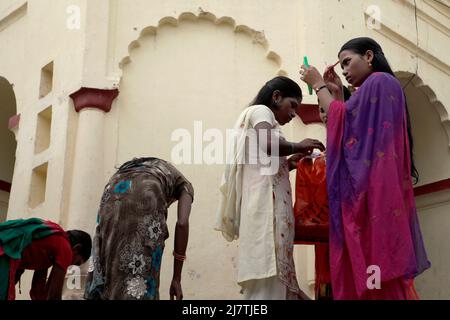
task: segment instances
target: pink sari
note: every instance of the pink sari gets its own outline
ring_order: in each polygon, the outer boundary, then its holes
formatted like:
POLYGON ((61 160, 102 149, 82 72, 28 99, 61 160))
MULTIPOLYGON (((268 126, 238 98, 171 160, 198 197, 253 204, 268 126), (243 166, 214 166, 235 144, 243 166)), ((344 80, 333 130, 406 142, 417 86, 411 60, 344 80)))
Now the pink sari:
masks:
POLYGON ((430 267, 424 247, 417 216, 410 173, 411 168, 406 125, 406 118, 404 94, 398 81, 392 76, 386 73, 373 73, 346 103, 333 101, 328 112, 327 137, 327 184, 330 212, 330 260, 333 295, 334 299, 408 299, 417 298, 413 285, 413 278, 430 267), (368 282, 373 274, 369 266, 376 266, 380 272, 381 289, 370 289, 368 282))

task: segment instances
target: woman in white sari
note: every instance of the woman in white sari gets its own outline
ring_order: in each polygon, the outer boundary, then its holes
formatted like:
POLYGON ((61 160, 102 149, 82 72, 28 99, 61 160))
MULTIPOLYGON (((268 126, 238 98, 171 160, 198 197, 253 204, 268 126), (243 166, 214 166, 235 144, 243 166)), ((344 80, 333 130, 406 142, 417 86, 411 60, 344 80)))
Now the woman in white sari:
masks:
POLYGON ((295 110, 301 105, 302 93, 298 84, 288 78, 279 76, 267 82, 261 89, 251 105, 242 112, 234 128, 236 134, 228 156, 227 164, 220 189, 221 196, 215 229, 221 232, 229 242, 239 238, 238 269, 238 282, 246 299, 308 299, 300 289, 296 277, 293 256, 293 250, 295 231, 291 189, 289 179, 289 171, 296 168, 297 161, 317 148, 323 151, 324 147, 320 140, 306 139, 297 143, 286 141, 279 127, 289 122, 295 117, 295 110))

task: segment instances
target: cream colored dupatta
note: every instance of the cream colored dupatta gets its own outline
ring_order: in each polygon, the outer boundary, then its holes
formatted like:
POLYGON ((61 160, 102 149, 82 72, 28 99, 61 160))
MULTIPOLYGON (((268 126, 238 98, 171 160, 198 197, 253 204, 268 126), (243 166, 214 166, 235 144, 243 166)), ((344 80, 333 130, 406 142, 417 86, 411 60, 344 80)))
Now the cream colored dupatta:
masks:
POLYGON ((227 158, 225 170, 220 186, 220 197, 218 209, 216 215, 216 222, 214 230, 221 231, 227 241, 232 241, 239 238, 240 217, 241 209, 242 187, 242 181, 243 167, 245 156, 245 144, 248 130, 250 126, 249 121, 253 112, 257 106, 255 105, 247 108, 241 113, 233 129, 233 137, 227 158))

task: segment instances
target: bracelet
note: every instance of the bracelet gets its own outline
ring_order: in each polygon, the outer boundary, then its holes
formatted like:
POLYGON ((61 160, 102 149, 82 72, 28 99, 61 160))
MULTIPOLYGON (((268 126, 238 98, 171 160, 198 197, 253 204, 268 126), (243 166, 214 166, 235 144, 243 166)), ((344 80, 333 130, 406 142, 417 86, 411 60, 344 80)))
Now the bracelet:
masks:
POLYGON ((290 142, 290 154, 294 154, 294 143, 290 142))
POLYGON ((186 257, 187 256, 178 254, 174 251, 173 250, 173 255, 176 260, 181 261, 185 261, 186 259, 186 257))
POLYGON ((320 88, 315 89, 316 94, 318 94, 318 92, 322 89, 327 87, 327 85, 325 84, 319 87, 320 88))

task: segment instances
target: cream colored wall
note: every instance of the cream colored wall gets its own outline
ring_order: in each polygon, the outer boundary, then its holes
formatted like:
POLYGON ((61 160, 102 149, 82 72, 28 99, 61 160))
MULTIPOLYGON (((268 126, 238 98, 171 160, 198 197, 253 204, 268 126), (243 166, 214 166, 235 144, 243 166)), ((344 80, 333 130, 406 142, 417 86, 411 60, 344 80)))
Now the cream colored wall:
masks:
MULTIPOLYGON (((450 225, 450 190, 446 190, 416 197, 416 203, 423 236, 428 257, 431 262, 431 268, 418 277, 416 281, 417 290, 421 299, 449 299, 450 289, 450 278, 447 273, 450 267, 450 251, 448 237, 450 225)), ((405 90, 411 117, 411 123, 413 130, 415 162, 420 176, 418 186, 450 178, 450 152, 448 136, 432 100, 426 94, 430 91, 425 91, 420 81, 414 82, 405 90)), ((409 78, 401 79, 404 83, 409 78)))
MULTIPOLYGON (((166 24, 164 28, 156 30, 157 36, 152 49, 162 50, 165 59, 153 58, 151 46, 139 41, 140 47, 131 50, 130 63, 125 66, 117 105, 121 114, 120 101, 128 100, 128 105, 161 100, 162 105, 168 105, 171 119, 170 125, 164 124, 163 128, 149 126, 150 136, 157 136, 158 143, 151 146, 157 150, 165 150, 165 159, 169 156, 167 145, 174 146, 169 139, 171 133, 174 128, 185 128, 192 132, 193 122, 187 119, 204 121, 204 129, 231 127, 238 113, 256 95, 257 91, 265 81, 276 75, 279 66, 264 76, 261 69, 267 62, 266 55, 280 57, 282 73, 289 65, 296 73, 295 67, 301 59, 284 59, 281 52, 288 50, 295 50, 296 29, 297 19, 293 13, 299 9, 295 3, 289 2, 291 8, 274 8, 274 13, 261 22, 261 16, 247 15, 244 20, 239 12, 234 15, 231 24, 224 23, 222 29, 230 29, 223 33, 216 32, 209 37, 207 30, 201 28, 200 23, 187 23, 186 19, 181 19, 180 25, 176 27, 166 24), (246 29, 251 25, 255 30, 263 30, 269 50, 274 51, 276 56, 264 49, 258 57, 254 48, 255 35, 233 32, 233 26, 245 23, 246 29), (127 95, 127 68, 140 70, 141 74, 130 87, 135 89, 132 97, 127 95), (154 68, 141 67, 136 61, 139 59, 138 52, 145 52, 149 60, 154 60, 154 68), (276 28, 265 27, 257 28, 260 24, 277 25, 282 19, 285 27, 269 39, 268 34, 275 32, 276 28), (238 51, 232 42, 243 41, 249 46, 248 53, 244 50, 238 51), (171 88, 178 88, 179 96, 161 96, 161 92, 171 92, 171 88), (291 19, 280 16, 280 9, 291 15, 291 19), (202 37, 205 41, 211 37, 207 45, 199 44, 202 37), (149 82, 153 73, 158 85, 149 82), (154 92, 149 92, 148 87, 141 84, 143 79, 154 92), (178 105, 189 111, 187 114, 180 111, 178 105), (207 95, 211 87, 214 96, 207 95), (172 104, 169 99, 181 99, 172 104), (186 30, 179 37, 179 29, 186 30), (142 90, 146 95, 140 94, 135 90, 142 90), (220 73, 220 80, 213 77, 220 73), (151 95, 151 99, 140 98, 151 95), (226 50, 234 46, 232 52, 226 50), (279 45, 280 39, 286 42, 279 45), (236 110, 233 114, 227 110, 236 110), (192 52, 185 49, 192 48, 192 52)), ((220 259, 215 256, 217 249, 228 245, 212 228, 217 201, 217 187, 223 168, 180 166, 180 170, 193 171, 202 175, 194 174, 194 185, 200 189, 196 198, 196 206, 200 208, 198 225, 193 215, 191 243, 202 243, 209 226, 209 234, 217 239, 198 251, 202 258, 192 263, 187 270, 190 281, 202 283, 201 277, 205 277, 205 269, 210 264, 224 270, 205 278, 204 283, 209 283, 210 277, 215 282, 228 283, 226 289, 222 286, 220 290, 212 288, 196 292, 196 286, 185 285, 193 291, 187 291, 186 296, 211 298, 240 297, 235 283, 234 258, 228 251, 220 259)), ((232 2, 223 7, 223 3, 199 2, 201 10, 194 5, 184 6, 169 15, 177 17, 184 12, 214 12, 214 16, 206 15, 206 20, 221 21, 229 20, 230 12, 233 8, 232 2), (214 5, 214 10, 207 8, 214 5)), ((125 18, 134 17, 132 22, 138 31, 147 26, 158 26, 158 22, 152 23, 147 21, 140 28, 139 6, 123 8, 119 1, 118 22, 125 18)), ((295 255, 304 258, 297 261, 298 266, 310 274, 313 267, 311 256, 306 248, 298 247, 295 255)), ((140 141, 135 145, 140 145, 144 135, 141 125, 127 130, 136 132, 132 139, 127 135, 124 141, 140 141)), ((161 291, 164 296, 164 285, 168 285, 171 272, 169 267, 163 276, 161 291)), ((312 295, 306 279, 300 279, 303 289, 312 295)), ((247 2, 242 11, 247 12, 253 8, 262 9, 247 2)), ((167 7, 155 7, 154 11, 163 11, 158 20, 165 16, 164 11, 167 7)), ((158 112, 159 105, 155 102, 155 115, 164 113, 164 107, 158 112)), ((116 26, 117 33, 134 29, 116 26)), ((119 144, 121 137, 124 125, 119 123, 119 144)), ((165 261, 171 262, 169 245, 167 252, 165 261)), ((197 244, 188 249, 195 255, 197 244)), ((284 131, 290 136, 291 126, 284 131)), ((131 147, 119 147, 120 152, 131 147)), ((257 35, 256 40, 263 40, 257 35)), ((130 53, 126 53, 118 56, 125 56, 130 53)), ((219 30, 215 27, 211 30, 219 30)))
POLYGON ((450 154, 449 139, 437 111, 423 91, 412 84, 405 89, 411 120, 411 125, 413 130, 415 161, 420 176, 418 186, 450 178, 450 154))
POLYGON ((414 1, 410 0, 404 1, 372 1, 368 0, 356 1, 342 1, 301 1, 303 10, 299 10, 300 34, 298 46, 311 56, 310 63, 321 67, 325 67, 325 62, 330 63, 337 61, 337 54, 340 48, 347 40, 359 36, 367 36, 372 37, 378 41, 395 71, 404 71, 415 72, 417 60, 419 65, 418 74, 424 83, 430 86, 441 101, 449 101, 450 93, 445 87, 450 73, 450 58, 448 54, 450 9, 427 0, 416 1, 418 6, 418 27, 419 35, 417 40, 413 5, 414 1), (380 10, 380 16, 381 20, 380 29, 369 29, 366 23, 367 19, 365 12, 372 5, 376 5, 380 10), (418 42, 420 47, 415 47, 418 42), (420 59, 415 59, 417 54, 420 59))
POLYGON ((447 190, 436 193, 422 196, 416 198, 417 207, 419 212, 419 217, 426 249, 428 257, 431 262, 431 268, 416 278, 416 288, 421 299, 446 300, 450 299, 450 279, 448 272, 450 269, 450 242, 448 238, 450 227, 450 191, 447 190))
MULTIPOLYGON (((253 38, 242 32, 235 32, 230 24, 217 25, 207 20, 181 20, 176 27, 167 25, 159 27, 155 36, 151 35, 140 40, 140 47, 131 52, 131 62, 125 66, 120 88, 121 93, 109 120, 118 120, 116 155, 118 164, 137 156, 155 156, 172 161, 171 151, 178 142, 170 140, 176 129, 185 129, 195 142, 194 121, 201 121, 203 129, 199 137, 202 142, 204 132, 209 129, 219 129, 225 138, 225 128, 231 128, 239 114, 251 100, 265 80, 275 76, 279 67, 275 62, 267 58, 265 48, 252 42, 253 38)), ((193 163, 176 165, 195 186, 195 198, 190 221, 190 239, 183 280, 185 297, 193 299, 204 299, 239 298, 238 289, 235 283, 236 275, 235 263, 236 253, 236 243, 227 243, 219 233, 213 230, 216 207, 219 198, 218 187, 224 167, 221 163, 208 165, 201 159, 201 163, 195 165, 194 152, 188 160, 193 163)), ((168 240, 163 261, 161 280, 161 298, 167 299, 172 272, 173 233, 176 220, 176 204, 169 213, 169 224, 172 237, 168 240)), ((199 156, 209 143, 205 141, 199 156)))
MULTIPOLYGON (((418 186, 450 178, 450 155, 449 140, 446 130, 436 109, 433 99, 428 96, 435 94, 425 87, 420 80, 414 81, 406 88, 405 92, 411 117, 411 123, 413 130, 415 160, 416 166, 420 176, 418 186)), ((446 190, 416 197, 416 203, 426 249, 432 267, 417 278, 416 285, 419 296, 423 299, 449 299, 450 289, 450 278, 448 274, 450 263, 448 232, 450 225, 450 190, 446 190)), ((404 77, 401 82, 405 83, 410 77, 404 77)))
MULTIPOLYGON (((9 0, 8 3, 2 2, 0 9, 0 42, 6 50, 2 50, 0 62, 0 74, 13 84, 17 102, 17 113, 22 115, 16 135, 18 142, 15 168, 7 219, 25 218, 35 216, 46 218, 64 224, 61 213, 65 200, 69 195, 68 184, 63 184, 71 169, 65 156, 71 156, 67 149, 66 141, 70 136, 69 115, 73 118, 73 105, 68 95, 81 87, 83 54, 86 49, 84 42, 85 33, 84 12, 86 1, 16 0, 9 0), (34 209, 29 209, 28 202, 32 168, 49 161, 46 202, 34 209), (50 148, 38 155, 34 155, 34 141, 36 128, 37 114, 51 104, 53 108, 53 124, 50 148), (50 62, 54 60, 53 91, 45 97, 39 100, 40 69, 50 62), (81 30, 71 30, 66 27, 67 14, 66 10, 69 5, 78 5, 81 10, 81 30)), ((31 282, 32 272, 26 272, 22 279, 22 295, 16 290, 18 299, 30 299, 28 294, 31 282)))
MULTIPOLYGON (((395 71, 415 72, 417 63, 419 78, 433 90, 436 99, 444 106, 440 111, 442 120, 448 119, 450 93, 447 88, 450 60, 448 53, 448 11, 427 0, 419 0, 419 50, 416 46, 412 0, 403 1, 255 0, 200 0, 192 1, 170 0, 128 0, 58 0, 8 0, 0 5, 0 43, 10 47, 0 53, 0 74, 13 84, 17 100, 17 112, 22 114, 18 134, 17 162, 14 175, 8 218, 39 216, 49 218, 66 225, 77 212, 77 203, 90 203, 101 195, 75 195, 72 188, 76 150, 77 129, 83 120, 73 109, 73 105, 68 95, 81 87, 111 88, 120 85, 121 92, 110 113, 104 115, 104 152, 97 165, 104 178, 95 184, 104 185, 113 171, 113 167, 132 156, 151 153, 166 158, 173 143, 168 139, 172 129, 182 127, 192 131, 192 120, 204 120, 204 128, 216 127, 222 129, 233 122, 239 110, 253 97, 260 86, 280 70, 298 81, 298 68, 304 54, 308 55, 310 63, 321 69, 335 60, 340 46, 350 38, 366 34, 380 42, 395 71), (32 168, 49 161, 46 202, 32 211, 27 204, 32 168), (38 155, 33 154, 37 112, 53 105, 52 137, 49 149, 38 155), (219 27, 207 21, 183 22, 176 26, 165 25, 158 30, 157 37, 146 36, 140 48, 131 49, 143 28, 159 26, 159 20, 176 22, 183 12, 215 20, 228 21, 219 27), (40 68, 54 60, 53 92, 38 100, 40 68), (381 30, 369 30, 366 25, 364 11, 374 3, 381 8, 382 26, 381 30), (71 5, 79 5, 81 12, 81 27, 78 31, 66 28, 67 8, 71 5), (234 29, 251 31, 237 33, 234 29)), ((233 256, 236 244, 228 245, 212 228, 217 195, 217 187, 222 166, 179 166, 194 183, 198 190, 191 220, 191 237, 183 280, 186 298, 239 298, 234 280, 233 256)), ((288 138, 298 140, 308 137, 326 139, 323 125, 305 125, 297 120, 283 129, 288 138)), ((311 289, 309 281, 313 267, 311 248, 298 247, 295 254, 300 283, 304 290, 311 289)), ((167 245, 162 276, 161 295, 166 299, 170 268, 171 237, 167 245)), ((423 226, 428 247, 435 247, 431 224, 423 226)), ((301 83, 305 103, 316 103, 316 97, 307 95, 307 87, 301 83)), ((437 138, 444 144, 444 133, 448 136, 448 122, 444 122, 437 138)), ((449 150, 435 144, 436 152, 444 155, 449 150)), ((169 223, 173 231, 175 211, 171 209, 169 223)), ((91 225, 95 220, 96 207, 91 207, 89 212, 92 216, 91 225)), ((424 163, 432 178, 433 170, 422 160, 417 161, 424 163)), ((430 112, 430 121, 438 118, 430 112)), ((445 172, 445 165, 436 163, 445 172)), ((440 270, 446 269, 446 261, 440 270)))
POLYGON ((19 142, 16 155, 17 162, 11 194, 11 203, 8 218, 12 219, 20 217, 37 216, 50 218, 59 223, 64 194, 69 192, 61 187, 65 175, 70 169, 65 166, 66 142, 66 136, 69 108, 73 108, 68 95, 80 87, 81 78, 82 53, 85 49, 84 44, 84 24, 82 20, 80 31, 67 29, 66 22, 67 17, 66 8, 72 4, 79 5, 83 14, 85 1, 24 1, 19 0, 11 2, 10 10, 4 11, 3 19, 0 23, 18 15, 13 9, 26 5, 25 14, 19 14, 14 23, 0 32, 0 42, 11 45, 11 50, 3 50, 0 62, 1 74, 13 84, 17 100, 17 113, 22 113, 17 138, 19 142), (47 195, 45 203, 32 210, 28 207, 29 189, 32 168, 46 162, 50 163, 47 185, 47 195), (36 128, 37 114, 50 105, 53 107, 53 123, 50 148, 39 154, 34 154, 34 143, 36 128), (39 100, 40 69, 51 61, 54 61, 53 91, 45 97, 39 100), (55 14, 49 14, 49 8, 55 12, 55 14))

